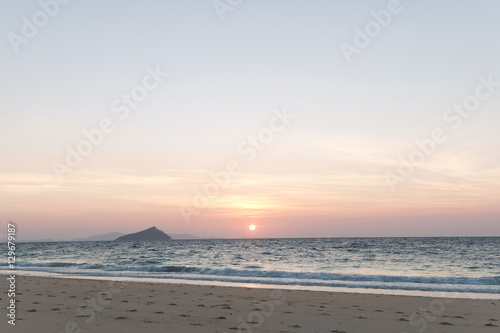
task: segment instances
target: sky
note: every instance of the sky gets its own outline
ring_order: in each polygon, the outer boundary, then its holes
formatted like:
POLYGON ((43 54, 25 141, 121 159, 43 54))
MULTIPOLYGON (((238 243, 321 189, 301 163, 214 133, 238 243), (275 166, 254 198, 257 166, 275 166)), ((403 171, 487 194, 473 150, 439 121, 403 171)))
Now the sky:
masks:
POLYGON ((448 236, 500 236, 500 112, 500 47, 498 41, 500 3, 496 1, 396 1, 256 0, 130 1, 63 0, 21 1, 0 0, 0 12, 0 216, 5 223, 16 222, 20 239, 74 239, 112 232, 134 232, 155 226, 169 233, 191 233, 199 236, 232 238, 263 237, 448 236))

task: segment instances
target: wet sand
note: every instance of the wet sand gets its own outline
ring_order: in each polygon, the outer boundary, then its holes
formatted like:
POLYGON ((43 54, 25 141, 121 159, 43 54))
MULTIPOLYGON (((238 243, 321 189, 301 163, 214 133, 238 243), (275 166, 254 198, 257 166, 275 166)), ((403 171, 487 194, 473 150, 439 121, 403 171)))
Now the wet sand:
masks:
POLYGON ((90 332, 94 333, 158 332, 188 333, 227 332, 305 332, 309 333, 322 332, 350 333, 389 332, 490 333, 500 333, 500 301, 493 300, 444 299, 420 297, 336 293, 313 291, 297 291, 245 288, 146 283, 132 282, 128 283, 92 280, 21 277, 16 278, 16 326, 8 325, 8 282, 5 276, 0 276, 2 319, 0 332, 90 332))

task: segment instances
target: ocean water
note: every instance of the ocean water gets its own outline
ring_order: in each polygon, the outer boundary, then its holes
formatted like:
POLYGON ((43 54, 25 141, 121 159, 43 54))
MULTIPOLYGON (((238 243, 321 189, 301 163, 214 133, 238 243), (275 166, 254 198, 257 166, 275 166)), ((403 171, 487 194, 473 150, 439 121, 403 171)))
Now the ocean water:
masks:
MULTIPOLYGON (((107 277, 131 279, 146 278, 161 282, 189 281, 193 283, 221 285, 264 286, 279 286, 293 288, 331 290, 357 291, 364 290, 383 293, 411 292, 416 295, 431 292, 471 293, 481 299, 481 295, 500 299, 500 237, 476 237, 472 238, 345 238, 311 239, 251 239, 229 240, 176 240, 169 242, 68 242, 46 243, 19 243, 17 250, 17 275, 107 277)), ((0 269, 0 274, 8 274, 7 268, 4 264, 0 269)))

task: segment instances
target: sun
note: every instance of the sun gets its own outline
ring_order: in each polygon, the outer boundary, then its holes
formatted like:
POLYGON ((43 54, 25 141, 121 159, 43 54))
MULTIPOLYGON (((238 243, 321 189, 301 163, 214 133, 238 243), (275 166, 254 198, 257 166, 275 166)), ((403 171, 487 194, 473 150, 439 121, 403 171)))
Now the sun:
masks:
POLYGON ((254 231, 256 228, 256 226, 254 225, 250 225, 249 228, 250 230, 254 231))

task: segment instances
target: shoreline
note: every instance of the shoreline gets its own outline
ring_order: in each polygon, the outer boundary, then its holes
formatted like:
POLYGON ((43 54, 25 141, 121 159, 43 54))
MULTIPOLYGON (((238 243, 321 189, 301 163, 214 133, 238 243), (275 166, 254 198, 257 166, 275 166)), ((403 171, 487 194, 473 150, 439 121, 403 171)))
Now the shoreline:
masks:
MULTIPOLYGON (((297 285, 248 283, 242 282, 229 282, 212 280, 171 279, 167 278, 163 279, 158 278, 115 276, 68 275, 64 274, 34 271, 17 271, 17 276, 46 278, 69 279, 104 281, 122 281, 142 283, 151 283, 181 285, 208 286, 239 288, 245 288, 291 290, 353 294, 381 295, 394 296, 421 297, 478 300, 500 300, 500 294, 444 291, 432 291, 393 289, 363 288, 332 287, 297 285)), ((0 276, 7 275, 8 271, 0 271, 0 276)))
MULTIPOLYGON (((16 306, 16 326, 23 326, 23 331, 62 332, 158 332, 273 332, 344 332, 348 333, 375 332, 416 332, 424 327, 429 332, 461 333, 470 332, 497 332, 500 325, 500 301, 383 295, 276 289, 249 288, 123 281, 119 279, 99 280, 73 278, 31 277, 17 275, 16 306)), ((13 328, 4 313, 1 325, 3 333, 13 328)), ((2 278, 1 289, 7 291, 7 279, 2 278)), ((5 291, 0 298, 5 302, 7 296, 5 291)))

